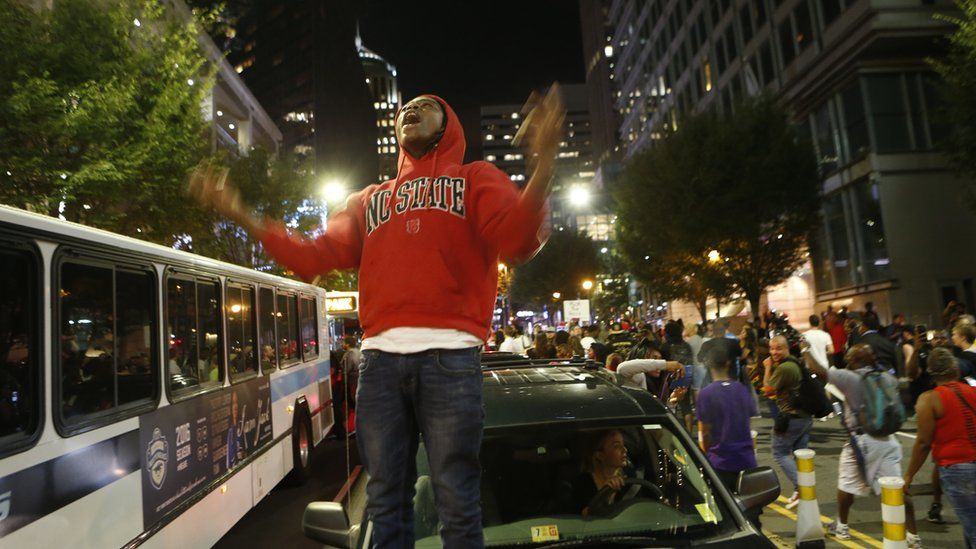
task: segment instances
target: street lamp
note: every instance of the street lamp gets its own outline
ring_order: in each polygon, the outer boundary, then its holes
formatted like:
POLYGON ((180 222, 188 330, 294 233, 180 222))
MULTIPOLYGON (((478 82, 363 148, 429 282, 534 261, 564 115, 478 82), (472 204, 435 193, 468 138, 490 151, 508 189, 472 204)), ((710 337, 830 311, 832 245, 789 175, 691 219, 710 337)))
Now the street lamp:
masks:
POLYGON ((339 204, 345 199, 348 194, 344 184, 338 180, 334 179, 328 181, 323 185, 321 193, 326 202, 330 204, 339 204))
POLYGON ((591 196, 590 192, 584 185, 575 185, 570 189, 568 197, 571 204, 575 206, 584 206, 589 203, 591 196))
POLYGON ((711 263, 716 263, 721 260, 721 256, 719 251, 713 249, 707 253, 708 261, 711 263))
POLYGON ((554 300, 559 300, 561 297, 561 293, 557 291, 558 292, 553 292, 552 296, 554 300))
POLYGON ((594 284, 592 280, 587 279, 582 282, 582 286, 583 290, 588 291, 592 289, 594 284))

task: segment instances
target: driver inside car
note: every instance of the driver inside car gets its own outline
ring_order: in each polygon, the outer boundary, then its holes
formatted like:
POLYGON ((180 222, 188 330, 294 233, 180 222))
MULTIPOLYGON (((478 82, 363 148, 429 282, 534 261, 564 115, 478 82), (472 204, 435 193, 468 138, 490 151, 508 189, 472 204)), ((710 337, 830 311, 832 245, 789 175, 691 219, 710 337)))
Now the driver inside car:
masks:
POLYGON ((583 454, 583 471, 573 482, 573 496, 576 507, 584 517, 589 516, 591 501, 606 488, 606 501, 601 503, 610 504, 616 502, 620 490, 624 485, 623 469, 627 464, 627 452, 622 431, 615 429, 609 429, 588 434, 583 454))

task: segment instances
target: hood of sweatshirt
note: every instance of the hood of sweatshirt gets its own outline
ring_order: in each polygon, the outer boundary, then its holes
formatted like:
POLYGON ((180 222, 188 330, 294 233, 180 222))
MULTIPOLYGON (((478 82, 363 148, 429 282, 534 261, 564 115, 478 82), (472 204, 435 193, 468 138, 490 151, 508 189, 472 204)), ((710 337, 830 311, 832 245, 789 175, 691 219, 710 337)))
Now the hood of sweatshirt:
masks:
MULTIPOLYGON (((445 125, 443 133, 438 142, 432 147, 420 158, 415 158, 398 143, 399 148, 398 167, 396 181, 400 182, 406 177, 414 175, 423 175, 432 176, 436 174, 438 169, 448 165, 462 165, 466 147, 463 129, 455 112, 442 98, 432 94, 424 94, 420 96, 430 98, 438 102, 442 109, 445 119, 445 125)), ((398 110, 394 119, 398 121, 402 106, 398 110)))

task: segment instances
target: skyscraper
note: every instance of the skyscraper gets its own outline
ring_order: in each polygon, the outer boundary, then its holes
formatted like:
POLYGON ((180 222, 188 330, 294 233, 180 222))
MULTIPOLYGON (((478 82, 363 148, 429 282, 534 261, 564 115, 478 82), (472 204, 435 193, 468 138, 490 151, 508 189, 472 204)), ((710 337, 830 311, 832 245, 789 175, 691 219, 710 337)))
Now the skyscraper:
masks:
MULTIPOLYGON (((582 84, 570 84, 562 86, 566 110, 565 135, 557 154, 555 176, 552 191, 552 222, 555 230, 566 229, 578 229, 586 231, 593 239, 604 240, 610 238, 609 214, 602 214, 602 196, 595 194, 590 184, 595 174, 594 167, 591 119, 586 86, 582 84), (599 221, 590 218, 600 214, 599 221), (584 201, 583 192, 587 193, 588 199, 584 201)), ((520 104, 487 105, 481 108, 481 135, 484 158, 506 172, 517 185, 524 186, 531 174, 523 150, 513 145, 511 141, 523 121, 520 104)))
POLYGON ((229 54, 230 61, 283 132, 285 150, 310 160, 318 177, 343 181, 348 188, 360 188, 375 181, 378 168, 375 140, 376 115, 356 43, 356 24, 358 4, 352 0, 295 0, 287 2, 260 0, 239 20, 236 40, 242 45, 229 54))
POLYGON ((361 38, 357 33, 356 40, 356 47, 364 69, 366 83, 373 99, 373 107, 376 113, 376 148, 379 161, 378 181, 383 181, 395 177, 397 172, 398 148, 395 129, 395 115, 402 99, 397 83, 397 69, 383 58, 363 45, 361 38))

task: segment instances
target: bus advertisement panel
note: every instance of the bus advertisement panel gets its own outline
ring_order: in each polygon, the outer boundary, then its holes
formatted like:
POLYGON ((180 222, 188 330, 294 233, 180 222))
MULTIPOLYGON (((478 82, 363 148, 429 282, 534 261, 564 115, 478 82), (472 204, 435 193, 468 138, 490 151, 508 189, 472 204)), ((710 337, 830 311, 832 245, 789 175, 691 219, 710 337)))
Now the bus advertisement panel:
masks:
POLYGON ((140 418, 140 440, 142 473, 144 526, 148 527, 157 522, 196 492, 235 467, 243 460, 272 441, 271 398, 269 377, 259 377, 219 391, 160 408, 155 412, 140 418))

